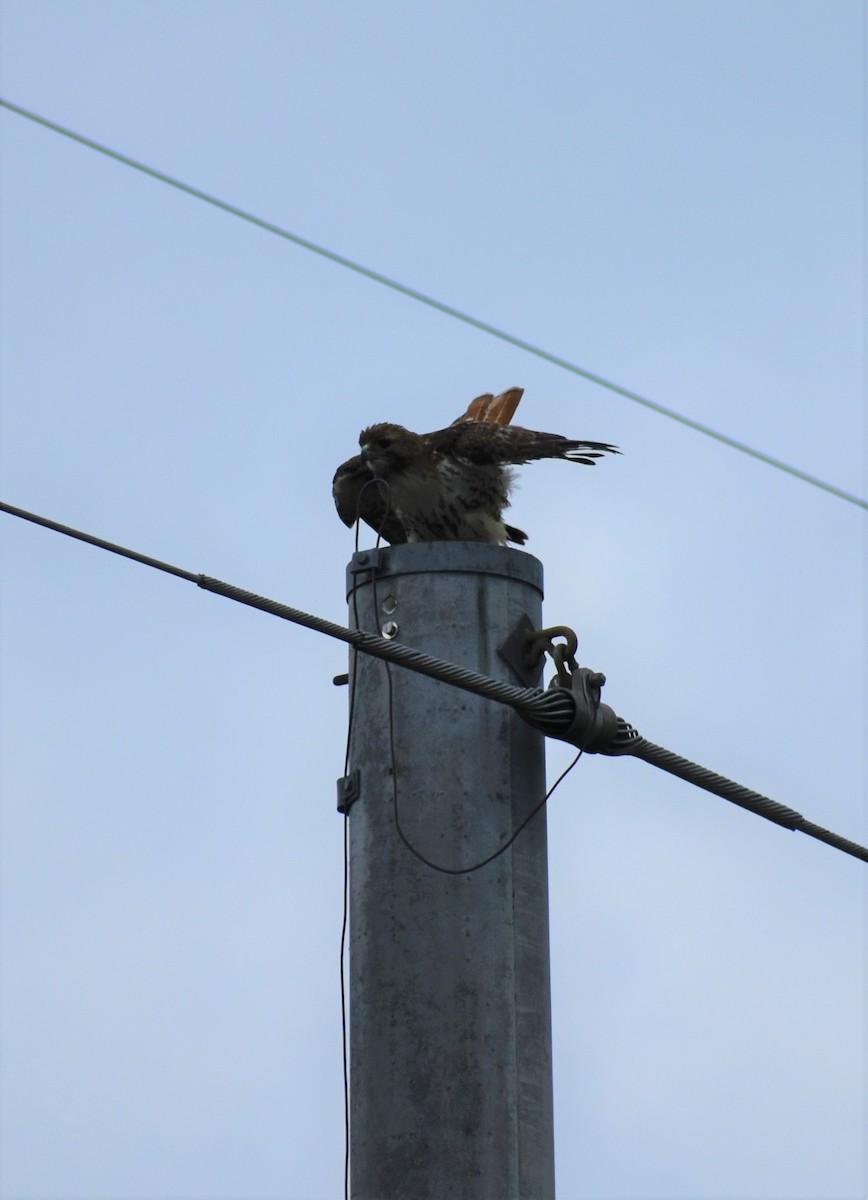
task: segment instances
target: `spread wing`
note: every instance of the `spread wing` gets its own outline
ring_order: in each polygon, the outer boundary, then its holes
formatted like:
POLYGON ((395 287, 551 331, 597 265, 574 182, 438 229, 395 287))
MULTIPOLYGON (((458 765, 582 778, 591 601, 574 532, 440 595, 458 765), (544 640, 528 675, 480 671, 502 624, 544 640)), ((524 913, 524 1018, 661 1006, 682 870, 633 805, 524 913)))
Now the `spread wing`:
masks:
POLYGON ((545 458, 560 458, 594 466, 596 459, 608 453, 619 453, 617 447, 606 443, 568 439, 560 435, 533 431, 510 425, 499 425, 466 419, 425 437, 432 451, 446 458, 475 466, 498 465, 517 465, 545 458))
MULTIPOLYGON (((355 455, 337 469, 333 482, 333 495, 338 515, 349 528, 360 518, 392 545, 406 542, 407 536, 403 524, 391 510, 384 488, 374 485, 372 472, 360 455, 355 455)), ((453 426, 463 422, 508 425, 517 408, 523 394, 523 388, 510 388, 496 396, 490 393, 483 394, 472 400, 464 414, 457 418, 453 426)))

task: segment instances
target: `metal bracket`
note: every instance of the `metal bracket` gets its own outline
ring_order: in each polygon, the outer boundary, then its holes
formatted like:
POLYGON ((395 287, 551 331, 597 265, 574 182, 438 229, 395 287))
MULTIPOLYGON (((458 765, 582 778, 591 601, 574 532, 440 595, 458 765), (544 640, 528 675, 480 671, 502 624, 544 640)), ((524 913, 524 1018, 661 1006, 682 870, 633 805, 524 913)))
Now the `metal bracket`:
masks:
POLYGON ((522 614, 504 641, 498 648, 498 654, 526 687, 538 686, 542 673, 545 656, 541 645, 535 644, 532 639, 536 629, 527 614, 522 614))
POLYGON ((570 685, 567 689, 556 677, 549 686, 571 691, 575 706, 575 714, 571 727, 558 737, 589 753, 608 753, 619 733, 619 719, 611 707, 601 702, 601 690, 606 681, 603 674, 583 666, 571 672, 570 685))
POLYGON ((360 769, 355 769, 348 775, 337 779, 337 811, 346 817, 352 805, 360 797, 360 769))
POLYGON ((379 571, 387 566, 387 546, 372 549, 356 551, 353 555, 349 568, 351 574, 356 575, 374 571, 379 571))

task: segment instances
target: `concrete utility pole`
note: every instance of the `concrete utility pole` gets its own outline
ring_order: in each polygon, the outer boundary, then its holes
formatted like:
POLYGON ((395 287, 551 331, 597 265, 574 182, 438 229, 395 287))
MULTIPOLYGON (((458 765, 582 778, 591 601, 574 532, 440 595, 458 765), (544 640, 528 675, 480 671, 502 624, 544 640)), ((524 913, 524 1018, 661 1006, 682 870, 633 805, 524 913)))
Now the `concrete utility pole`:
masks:
MULTIPOLYGON (((544 739, 507 708, 392 665, 392 711, 384 662, 357 655, 350 771, 358 771, 358 797, 350 807, 350 992, 351 1198, 361 1200, 554 1200, 554 1181, 546 825, 544 811, 532 820, 509 850, 479 872, 447 876, 421 863, 400 840, 395 824, 393 782, 401 828, 412 845, 433 863, 452 868, 470 866, 499 847, 545 793, 544 739), (397 771, 393 781, 391 738, 397 771)), ((355 554, 348 570, 349 623, 508 682, 519 682, 496 652, 522 615, 541 627, 542 567, 538 560, 520 551, 484 544, 439 542, 404 545, 355 554)))

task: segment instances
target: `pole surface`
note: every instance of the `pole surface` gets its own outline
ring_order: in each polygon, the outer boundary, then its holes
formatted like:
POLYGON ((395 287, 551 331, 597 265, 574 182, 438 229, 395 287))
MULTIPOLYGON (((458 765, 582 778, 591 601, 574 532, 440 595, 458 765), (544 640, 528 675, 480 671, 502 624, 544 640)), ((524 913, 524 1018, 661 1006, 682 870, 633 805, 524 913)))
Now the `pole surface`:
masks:
MULTIPOLYGON (((352 731, 350 770, 359 770, 359 796, 350 809, 350 1011, 351 1195, 354 1200, 554 1200, 554 1179, 546 823, 543 809, 502 856, 473 874, 445 875, 420 862, 400 840, 395 823, 395 783, 399 825, 414 848, 439 866, 466 867, 485 858, 503 844, 545 792, 544 738, 506 707, 361 654, 351 663, 352 731)), ((395 546, 355 554, 347 573, 350 623, 499 679, 519 682, 496 652, 522 614, 541 627, 542 566, 527 553, 485 544, 443 542, 395 546)))

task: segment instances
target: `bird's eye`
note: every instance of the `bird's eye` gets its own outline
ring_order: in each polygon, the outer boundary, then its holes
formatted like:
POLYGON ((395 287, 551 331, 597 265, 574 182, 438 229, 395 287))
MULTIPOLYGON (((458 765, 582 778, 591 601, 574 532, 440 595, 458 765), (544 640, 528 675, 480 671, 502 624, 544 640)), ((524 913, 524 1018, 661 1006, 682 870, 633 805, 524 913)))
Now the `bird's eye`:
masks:
POLYGON ((379 449, 388 449, 392 444, 390 436, 383 436, 376 439, 375 443, 379 449))

